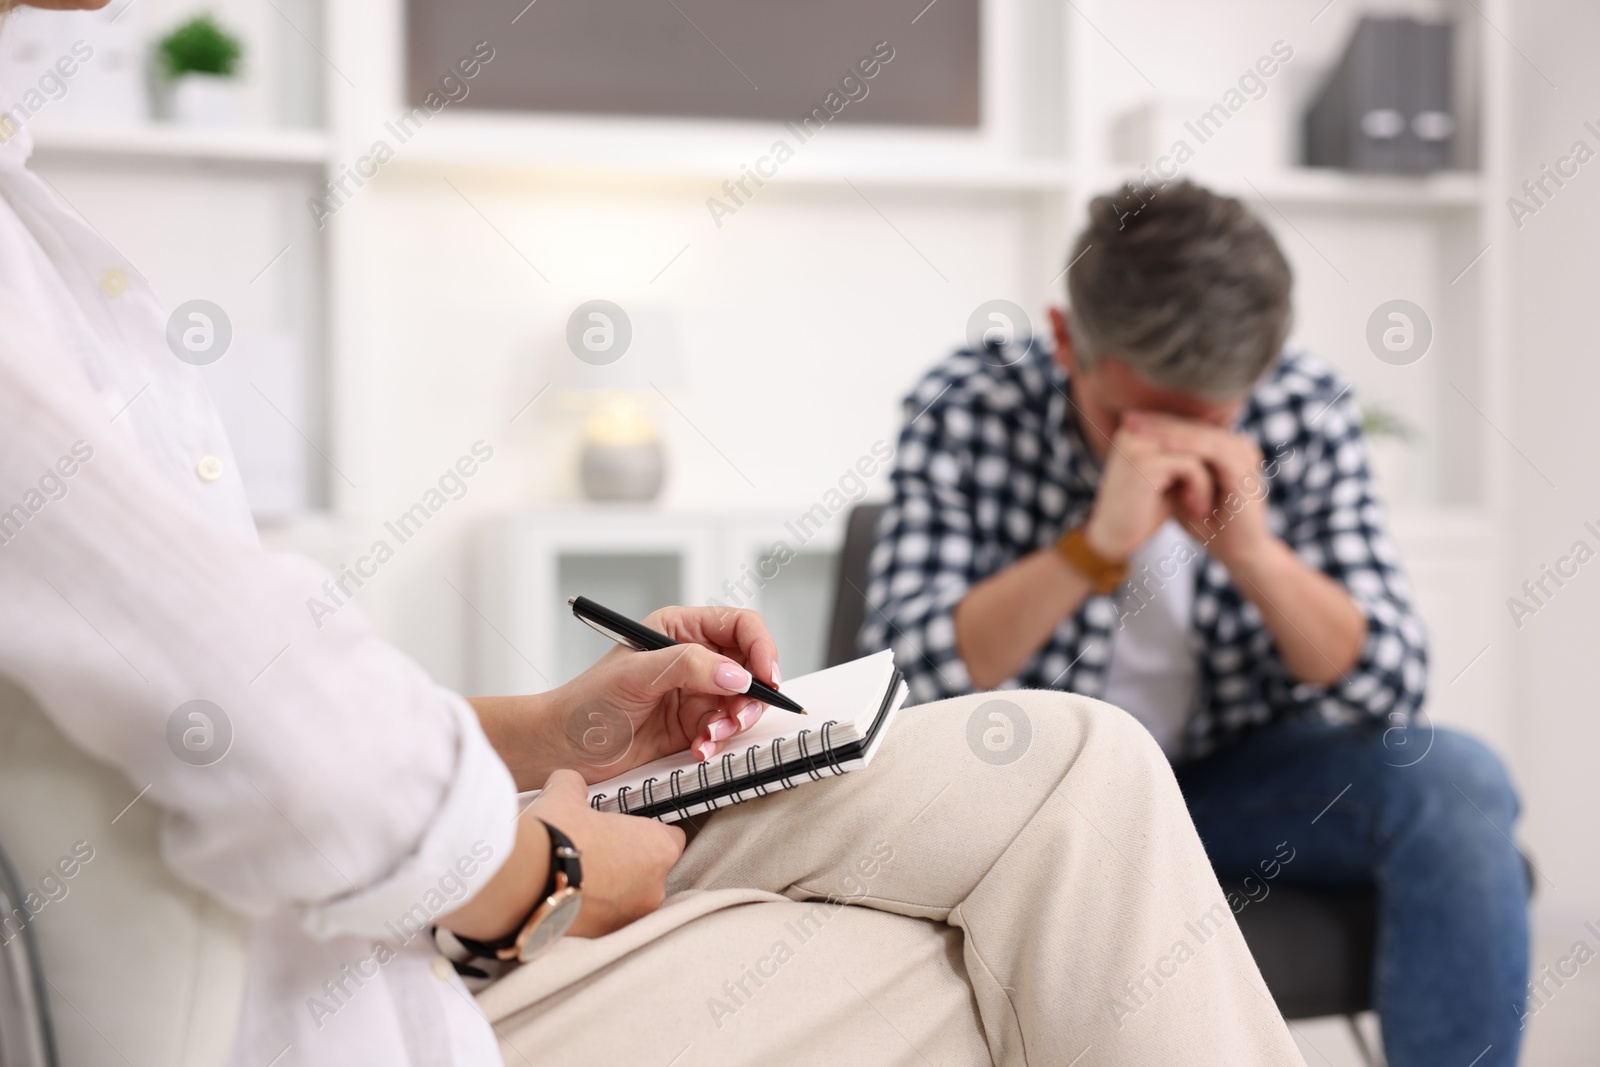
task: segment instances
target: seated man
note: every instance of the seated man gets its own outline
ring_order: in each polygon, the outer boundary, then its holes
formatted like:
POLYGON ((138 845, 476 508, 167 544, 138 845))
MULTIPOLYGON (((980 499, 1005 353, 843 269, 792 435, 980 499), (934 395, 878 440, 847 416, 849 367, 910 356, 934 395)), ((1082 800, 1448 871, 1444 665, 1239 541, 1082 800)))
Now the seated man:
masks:
POLYGON ((1270 873, 1311 885, 1377 884, 1381 911, 1374 994, 1390 1067, 1451 1063, 1488 1067, 1515 1062, 1527 967, 1526 875, 1510 835, 1518 804, 1499 761, 1463 735, 1410 724, 1425 694, 1426 646, 1369 472, 1358 407, 1340 376, 1302 351, 1282 351, 1290 323, 1291 271, 1268 231, 1239 205, 1186 182, 1095 201, 1067 272, 1071 314, 1053 309, 1054 353, 1028 337, 955 353, 909 394, 888 506, 873 555, 861 649, 894 648, 920 701, 996 687, 1062 688, 1120 704, 1146 725, 1171 759, 1218 876, 1270 873))

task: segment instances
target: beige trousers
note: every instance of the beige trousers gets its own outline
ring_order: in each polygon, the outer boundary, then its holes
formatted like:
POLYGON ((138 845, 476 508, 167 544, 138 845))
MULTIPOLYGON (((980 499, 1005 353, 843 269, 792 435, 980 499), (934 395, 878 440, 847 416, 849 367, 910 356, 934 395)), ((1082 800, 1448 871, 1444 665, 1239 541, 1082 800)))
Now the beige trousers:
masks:
POLYGON ((855 1064, 1216 1065, 1302 1064, 1220 892, 1166 759, 1147 732, 1123 712, 1100 702, 1056 692, 1012 692, 960 698, 903 710, 871 768, 723 810, 707 818, 671 876, 668 901, 658 912, 604 939, 565 939, 539 960, 510 973, 478 996, 501 1038, 505 1064, 855 1064))

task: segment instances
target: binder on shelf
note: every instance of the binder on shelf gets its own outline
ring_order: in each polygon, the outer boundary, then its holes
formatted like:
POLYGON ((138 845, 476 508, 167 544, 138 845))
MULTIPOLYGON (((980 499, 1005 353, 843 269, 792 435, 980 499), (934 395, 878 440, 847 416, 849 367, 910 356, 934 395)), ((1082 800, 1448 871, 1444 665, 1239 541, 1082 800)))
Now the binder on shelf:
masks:
POLYGON ((1412 66, 1415 91, 1407 116, 1408 124, 1404 145, 1403 169, 1420 172, 1444 169, 1450 166, 1456 126, 1451 101, 1451 67, 1453 28, 1449 23, 1416 23, 1413 29, 1416 61, 1412 66))
POLYGON ((1416 173, 1442 169, 1449 164, 1454 132, 1450 101, 1451 26, 1443 23, 1424 23, 1408 18, 1366 17, 1360 20, 1340 61, 1308 111, 1304 124, 1306 164, 1367 171, 1416 173))

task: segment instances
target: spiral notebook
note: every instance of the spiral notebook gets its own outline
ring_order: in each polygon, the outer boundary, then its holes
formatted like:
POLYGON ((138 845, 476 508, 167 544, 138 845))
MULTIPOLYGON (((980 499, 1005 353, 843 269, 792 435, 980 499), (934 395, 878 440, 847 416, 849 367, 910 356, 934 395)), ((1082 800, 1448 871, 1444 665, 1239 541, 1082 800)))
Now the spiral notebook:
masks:
POLYGON ((807 709, 805 716, 769 706, 755 726, 734 738, 724 753, 703 764, 688 752, 674 754, 590 787, 590 804, 600 811, 638 815, 671 822, 867 766, 882 745, 892 720, 908 695, 908 686, 887 650, 784 682, 782 692, 807 709))

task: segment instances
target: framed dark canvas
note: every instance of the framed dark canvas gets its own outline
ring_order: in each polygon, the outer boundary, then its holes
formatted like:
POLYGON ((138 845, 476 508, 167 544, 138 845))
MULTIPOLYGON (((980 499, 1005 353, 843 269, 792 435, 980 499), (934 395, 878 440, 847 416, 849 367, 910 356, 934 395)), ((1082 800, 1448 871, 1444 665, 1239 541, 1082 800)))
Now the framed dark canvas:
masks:
POLYGON ((487 42, 494 55, 471 80, 459 107, 501 110, 756 120, 795 121, 824 106, 841 122, 976 128, 980 119, 980 0, 814 0, 534 0, 407 0, 407 92, 409 105, 421 104, 480 42, 487 42))

